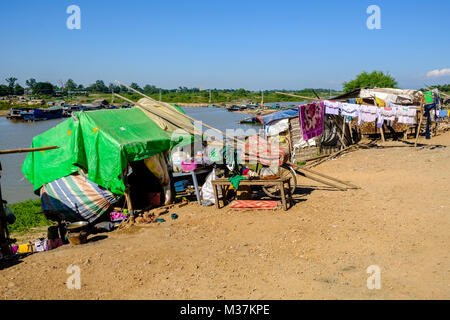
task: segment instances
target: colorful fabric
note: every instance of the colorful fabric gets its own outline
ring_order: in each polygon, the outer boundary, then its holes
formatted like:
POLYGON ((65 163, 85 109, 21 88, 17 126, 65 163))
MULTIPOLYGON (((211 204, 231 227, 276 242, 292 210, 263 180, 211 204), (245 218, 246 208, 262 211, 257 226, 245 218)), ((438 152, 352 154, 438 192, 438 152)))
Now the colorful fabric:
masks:
POLYGON ((31 253, 33 252, 33 248, 31 244, 22 244, 18 246, 18 251, 16 252, 21 253, 31 253))
POLYGON ((63 245, 62 239, 60 238, 53 240, 48 240, 48 249, 50 250, 55 249, 63 245))
POLYGON ((302 130, 303 140, 308 140, 321 135, 323 133, 324 121, 324 102, 322 101, 320 102, 316 102, 305 105, 299 106, 299 116, 300 126, 302 130))
POLYGON ((114 203, 118 200, 118 197, 109 191, 88 180, 84 174, 76 173, 65 177, 61 178, 50 183, 44 185, 41 190, 41 204, 43 211, 60 215, 64 220, 76 222, 82 220, 93 222, 99 217, 114 203))
POLYGON ((42 239, 38 241, 37 240, 34 244, 35 250, 37 252, 41 252, 48 251, 48 243, 46 239, 42 239))
POLYGON ((279 206, 280 202, 278 201, 268 201, 248 200, 236 200, 231 202, 230 207, 234 209, 275 209, 279 206))
POLYGON ((228 180, 233 186, 236 190, 238 190, 240 182, 241 181, 243 180, 247 180, 247 178, 239 175, 235 175, 237 176, 230 177, 228 180))
POLYGON ((270 144, 267 140, 260 136, 255 135, 248 138, 245 143, 244 150, 240 152, 239 161, 240 164, 254 164, 259 163, 263 165, 270 166, 281 166, 285 162, 287 157, 287 153, 278 145, 274 145, 270 144))
POLYGON ((376 99, 375 97, 377 106, 382 107, 386 107, 386 103, 383 99, 377 98, 376 99))
POLYGON ((146 166, 153 174, 157 178, 158 178, 161 184, 164 185, 168 184, 170 180, 168 172, 167 164, 162 153, 160 153, 153 156, 144 159, 144 162, 146 166))

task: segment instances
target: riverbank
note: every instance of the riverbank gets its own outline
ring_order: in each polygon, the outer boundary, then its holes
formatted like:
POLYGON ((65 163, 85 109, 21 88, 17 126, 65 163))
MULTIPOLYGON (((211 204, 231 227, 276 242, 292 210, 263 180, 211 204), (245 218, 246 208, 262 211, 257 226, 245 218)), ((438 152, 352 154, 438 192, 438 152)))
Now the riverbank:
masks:
POLYGON ((388 142, 369 149, 362 149, 321 165, 316 170, 356 184, 362 189, 340 192, 321 186, 299 177, 300 186, 295 194, 296 206, 288 211, 235 211, 228 208, 202 207, 194 203, 175 210, 180 218, 147 227, 139 227, 93 236, 88 244, 77 246, 67 245, 51 251, 27 256, 23 262, 0 271, 0 298, 7 299, 446 299, 450 298, 449 276, 450 272, 450 199, 447 195, 450 167, 450 132, 432 138, 431 142, 420 139, 424 145, 416 149, 402 142, 388 142), (70 263, 77 265, 81 271, 81 290, 70 290, 66 288, 67 275, 66 270, 70 263), (367 268, 374 265, 381 269, 381 290, 367 289, 367 268))

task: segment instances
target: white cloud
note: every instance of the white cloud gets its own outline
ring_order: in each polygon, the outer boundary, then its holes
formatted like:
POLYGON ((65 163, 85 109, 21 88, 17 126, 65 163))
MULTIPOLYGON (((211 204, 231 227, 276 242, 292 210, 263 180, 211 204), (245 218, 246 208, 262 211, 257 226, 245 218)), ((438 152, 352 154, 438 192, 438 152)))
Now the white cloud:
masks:
POLYGON ((435 78, 439 77, 450 76, 450 68, 446 68, 439 70, 440 69, 433 70, 428 72, 427 75, 428 78, 435 78))

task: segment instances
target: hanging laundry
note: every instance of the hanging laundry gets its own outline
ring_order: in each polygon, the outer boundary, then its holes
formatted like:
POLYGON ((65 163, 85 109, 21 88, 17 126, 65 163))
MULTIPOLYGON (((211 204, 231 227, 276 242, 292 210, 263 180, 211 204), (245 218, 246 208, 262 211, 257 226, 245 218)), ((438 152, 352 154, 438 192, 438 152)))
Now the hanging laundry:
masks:
POLYGON ((379 108, 379 114, 378 118, 377 127, 380 128, 383 126, 384 121, 388 121, 389 122, 388 125, 391 126, 395 120, 395 119, 397 116, 397 108, 395 107, 385 107, 383 108, 379 108))
POLYGON ((374 122, 377 120, 378 116, 379 108, 375 106, 363 105, 361 105, 360 110, 360 116, 358 120, 358 124, 359 126, 364 122, 374 122))
POLYGON ((305 140, 309 140, 315 137, 319 136, 323 133, 324 121, 324 105, 323 101, 319 102, 316 102, 305 105, 299 106, 299 116, 300 126, 302 130, 303 138, 305 140))
POLYGON ((325 109, 326 107, 325 112, 326 114, 335 115, 339 115, 339 112, 341 108, 341 103, 332 101, 324 101, 325 109))
POLYGON ((414 107, 409 107, 397 106, 397 111, 398 123, 403 124, 414 125, 416 122, 416 115, 417 111, 414 107))
POLYGON ((359 117, 360 109, 360 105, 356 104, 346 103, 342 103, 341 115, 344 116, 355 118, 359 117))
POLYGON ((382 107, 386 107, 386 103, 383 99, 377 98, 376 99, 375 97, 377 106, 382 107))

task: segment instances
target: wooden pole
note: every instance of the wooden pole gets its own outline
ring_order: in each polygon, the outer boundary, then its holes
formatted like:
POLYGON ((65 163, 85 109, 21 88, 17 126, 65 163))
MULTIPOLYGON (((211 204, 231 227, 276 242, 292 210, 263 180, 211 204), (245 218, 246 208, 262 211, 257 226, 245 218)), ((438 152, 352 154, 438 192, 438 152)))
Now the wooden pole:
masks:
POLYGON ((343 144, 341 149, 345 148, 348 146, 345 143, 345 128, 347 116, 344 116, 343 119, 342 134, 342 144, 343 144))
POLYGON ((135 102, 116 93, 114 93, 115 96, 132 104, 136 105, 145 110, 165 120, 182 129, 187 130, 190 134, 194 134, 194 130, 190 128, 188 128, 183 124, 177 121, 178 120, 170 119, 166 118, 167 116, 161 113, 156 110, 151 110, 148 108, 137 102, 135 102))
POLYGON ((319 95, 318 95, 314 89, 312 89, 313 92, 316 97, 320 100, 322 100, 319 95))
POLYGON ((352 123, 351 120, 348 124, 349 129, 352 142, 352 144, 354 140, 353 136, 352 127, 352 123))
POLYGON ((4 150, 0 150, 0 154, 6 154, 21 153, 32 152, 43 151, 57 149, 60 147, 54 146, 47 146, 49 147, 31 148, 16 149, 4 150))
POLYGON ((344 152, 354 147, 358 147, 358 145, 352 145, 344 149, 338 151, 317 162, 308 167, 310 168, 315 167, 324 162, 335 157, 344 152))
POLYGON ((414 145, 415 149, 417 146, 419 137, 422 123, 424 115, 424 113, 423 102, 421 105, 421 114, 419 123, 417 128, 415 144, 414 145))
POLYGON ((299 174, 309 179, 332 187, 337 189, 341 191, 347 191, 347 189, 324 180, 314 177, 308 173, 304 171, 300 170, 297 169, 300 169, 296 166, 293 166, 294 170, 299 174))
MULTIPOLYGON (((135 102, 122 96, 115 93, 116 96, 132 104, 136 105, 145 110, 159 117, 160 117, 176 126, 186 130, 191 134, 193 135, 195 134, 193 130, 189 128, 185 128, 183 124, 181 124, 175 120, 166 118, 166 115, 162 115, 162 114, 155 110, 149 109, 141 104, 137 102, 135 102)), ((236 140, 241 146, 245 146, 244 142, 239 141, 241 140, 236 140)), ((214 137, 206 133, 203 133, 209 137, 214 139, 216 137, 214 137)), ((228 137, 227 135, 223 133, 224 135, 228 137)))
POLYGON ((360 189, 360 187, 354 185, 348 182, 332 177, 306 168, 302 168, 297 166, 295 166, 296 167, 295 169, 300 171, 304 171, 308 173, 314 174, 318 176, 320 176, 329 180, 331 180, 345 185, 348 186, 353 189, 360 189))
POLYGON ((302 96, 294 94, 285 93, 281 92, 275 92, 278 94, 289 96, 296 97, 308 100, 318 100, 315 98, 302 96))
MULTIPOLYGON (((166 107, 170 106, 174 111, 188 119, 195 122, 200 122, 200 121, 197 120, 181 112, 171 105, 171 104, 159 102, 155 100, 141 92, 124 84, 123 84, 117 80, 115 81, 121 85, 122 85, 136 93, 148 99, 153 102, 166 107)), ((231 139, 239 143, 245 144, 245 142, 240 140, 235 137, 228 136, 227 134, 205 123, 201 122, 202 123, 202 125, 208 128, 225 136, 226 137, 231 139)), ((143 107, 142 104, 141 107, 143 107)))
MULTIPOLYGON (((383 128, 384 126, 384 121, 383 119, 383 123, 381 127, 380 128, 380 132, 382 140, 382 142, 386 142, 383 128)), ((376 101, 376 97, 374 96, 372 96, 374 101, 374 105, 378 107, 379 107, 376 101)), ((377 130, 377 121, 375 121, 375 130, 377 130)))

